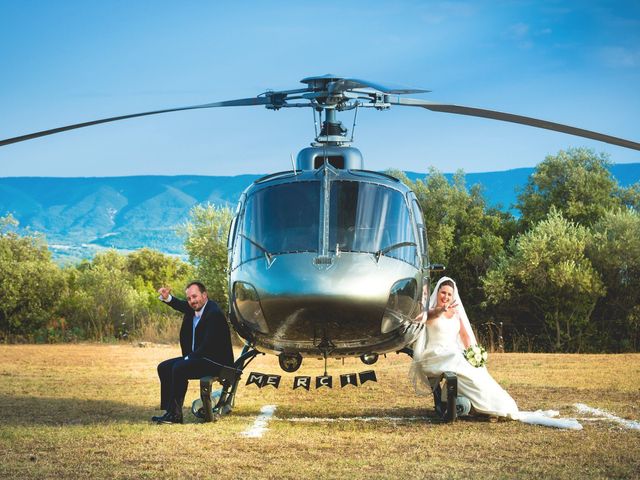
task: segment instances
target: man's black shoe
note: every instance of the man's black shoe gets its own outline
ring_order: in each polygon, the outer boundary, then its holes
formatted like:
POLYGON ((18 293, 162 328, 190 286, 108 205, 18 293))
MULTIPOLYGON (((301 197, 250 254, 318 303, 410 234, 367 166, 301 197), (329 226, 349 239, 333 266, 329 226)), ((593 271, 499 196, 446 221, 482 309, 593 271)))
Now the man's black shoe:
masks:
POLYGON ((162 424, 182 424, 183 422, 183 415, 180 413, 170 413, 168 412, 158 420, 157 423, 162 424))
POLYGON ((169 413, 170 412, 166 412, 162 415, 158 416, 153 416, 151 419, 151 421, 156 422, 158 422, 165 418, 169 413))

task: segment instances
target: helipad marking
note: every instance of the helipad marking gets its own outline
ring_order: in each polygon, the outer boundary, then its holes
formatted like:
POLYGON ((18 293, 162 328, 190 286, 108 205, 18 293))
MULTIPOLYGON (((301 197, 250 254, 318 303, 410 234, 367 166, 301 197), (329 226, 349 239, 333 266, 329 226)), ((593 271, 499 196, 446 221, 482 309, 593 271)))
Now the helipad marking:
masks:
POLYGON ((258 438, 262 437, 265 431, 269 429, 267 426, 273 415, 276 409, 276 405, 266 405, 261 408, 261 412, 255 420, 252 426, 248 429, 242 432, 241 431, 241 435, 249 438, 258 438))
POLYGON ((623 419, 603 410, 588 406, 587 404, 577 403, 573 405, 580 413, 584 413, 598 416, 601 419, 606 419, 619 424, 628 429, 640 430, 640 422, 629 420, 623 419))
POLYGON ((293 417, 283 418, 275 417, 274 420, 281 421, 303 423, 322 423, 345 422, 411 422, 415 421, 430 422, 432 421, 427 417, 418 417, 414 416, 412 417, 293 417))

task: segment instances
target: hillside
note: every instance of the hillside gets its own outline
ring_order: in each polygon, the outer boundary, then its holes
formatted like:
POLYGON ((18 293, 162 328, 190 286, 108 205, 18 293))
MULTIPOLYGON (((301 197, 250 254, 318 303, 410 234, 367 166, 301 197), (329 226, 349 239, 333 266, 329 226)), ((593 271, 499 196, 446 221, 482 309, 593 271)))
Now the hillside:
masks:
MULTIPOLYGON (((217 205, 234 206, 243 189, 261 175, 242 175, 233 177, 211 176, 147 176, 87 178, 25 177, 0 177, 0 217, 11 212, 20 222, 21 228, 44 233, 55 257, 62 261, 74 261, 91 255, 102 247, 130 250, 148 247, 175 254, 183 254, 182 241, 175 228, 187 218, 189 210, 197 203, 210 202, 217 205)), ((466 174, 466 185, 481 184, 488 203, 506 210, 511 209, 516 200, 517 190, 525 184, 533 168, 522 168, 507 171, 466 174)), ((640 181, 640 163, 614 165, 611 172, 621 185, 626 186, 640 181)), ((426 178, 424 173, 406 172, 411 180, 426 178)))
POLYGON ((44 233, 55 257, 73 260, 92 255, 95 251, 105 247, 127 250, 149 247, 169 253, 182 253, 182 240, 176 233, 176 226, 185 221, 189 211, 196 203, 210 202, 217 205, 234 205, 244 188, 260 175, 244 175, 233 177, 178 176, 145 176, 89 178, 22 177, 0 178, 0 216, 11 212, 19 221, 21 227, 44 233))

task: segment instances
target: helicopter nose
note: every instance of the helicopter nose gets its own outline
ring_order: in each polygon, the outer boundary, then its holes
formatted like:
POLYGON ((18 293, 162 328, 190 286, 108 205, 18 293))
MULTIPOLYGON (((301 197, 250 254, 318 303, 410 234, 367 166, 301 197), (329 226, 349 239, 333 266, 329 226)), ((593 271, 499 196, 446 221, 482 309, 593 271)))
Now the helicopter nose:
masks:
POLYGON ((328 337, 333 342, 367 342, 398 327, 403 316, 393 314, 407 310, 404 290, 408 290, 405 282, 396 287, 399 280, 409 279, 415 287, 416 269, 403 262, 383 257, 377 262, 370 254, 344 253, 327 269, 318 269, 314 262, 315 254, 303 253, 279 256, 269 265, 264 261, 252 262, 251 267, 234 273, 232 306, 247 328, 256 332, 287 341, 313 341, 328 337), (389 309, 390 301, 393 308, 389 309))

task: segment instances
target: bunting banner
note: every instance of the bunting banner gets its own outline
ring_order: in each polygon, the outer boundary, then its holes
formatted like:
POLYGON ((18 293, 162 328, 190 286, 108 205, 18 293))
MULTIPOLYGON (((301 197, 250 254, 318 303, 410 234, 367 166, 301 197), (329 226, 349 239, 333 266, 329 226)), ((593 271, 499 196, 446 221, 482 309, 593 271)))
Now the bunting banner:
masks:
MULTIPOLYGON (((377 378, 374 370, 368 370, 358 373, 349 373, 340 375, 340 387, 343 388, 349 385, 358 387, 369 381, 377 382, 377 378)), ((268 374, 257 372, 250 372, 245 385, 256 385, 259 389, 268 386, 272 386, 278 390, 281 380, 281 375, 268 374)), ((312 376, 296 376, 293 380, 292 389, 303 388, 308 391, 312 388, 312 376)), ((315 390, 319 389, 323 387, 333 388, 333 377, 330 375, 315 376, 315 390)))

